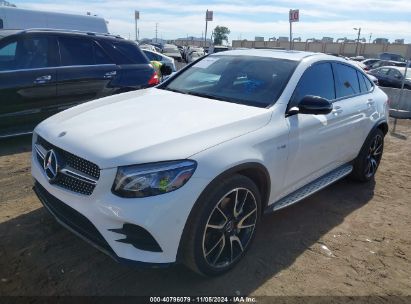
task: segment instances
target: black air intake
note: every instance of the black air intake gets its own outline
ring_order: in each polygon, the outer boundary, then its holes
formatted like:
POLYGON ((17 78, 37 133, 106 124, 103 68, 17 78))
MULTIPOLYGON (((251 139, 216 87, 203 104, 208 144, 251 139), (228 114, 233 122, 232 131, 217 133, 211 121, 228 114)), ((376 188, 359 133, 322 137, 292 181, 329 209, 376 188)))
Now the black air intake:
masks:
POLYGON ((123 227, 119 229, 109 229, 109 231, 125 235, 125 238, 117 240, 119 242, 130 244, 136 248, 142 250, 154 252, 162 252, 162 249, 154 238, 148 231, 141 227, 137 225, 127 223, 123 225, 123 227))

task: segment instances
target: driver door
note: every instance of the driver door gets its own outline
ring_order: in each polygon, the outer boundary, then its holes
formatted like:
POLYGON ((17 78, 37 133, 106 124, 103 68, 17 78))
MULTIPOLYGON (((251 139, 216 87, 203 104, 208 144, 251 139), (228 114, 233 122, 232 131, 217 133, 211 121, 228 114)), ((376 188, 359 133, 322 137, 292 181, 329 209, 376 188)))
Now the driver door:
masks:
POLYGON ((402 84, 402 80, 403 76, 397 69, 391 68, 393 69, 389 69, 388 76, 387 74, 388 82, 389 86, 396 88, 401 88, 402 84))

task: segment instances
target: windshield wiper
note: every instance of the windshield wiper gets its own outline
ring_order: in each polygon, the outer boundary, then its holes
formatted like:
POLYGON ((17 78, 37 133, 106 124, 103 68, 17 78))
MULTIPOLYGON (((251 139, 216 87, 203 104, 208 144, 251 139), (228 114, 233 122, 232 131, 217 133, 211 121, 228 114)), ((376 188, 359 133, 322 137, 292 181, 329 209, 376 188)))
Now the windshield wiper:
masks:
POLYGON ((164 88, 164 90, 166 90, 183 94, 206 98, 216 100, 222 101, 239 104, 252 106, 259 107, 263 107, 267 106, 259 103, 254 103, 250 101, 243 100, 235 98, 225 97, 221 96, 217 96, 205 93, 196 92, 190 91, 181 91, 173 89, 168 88, 164 88))
POLYGON ((187 95, 191 95, 201 97, 213 99, 220 99, 215 96, 203 93, 199 93, 190 91, 182 91, 174 89, 172 89, 167 87, 163 89, 169 91, 170 91, 187 95))
POLYGON ((174 89, 173 89, 166 87, 167 88, 163 88, 161 89, 169 91, 183 94, 188 94, 185 92, 181 91, 174 89))
POLYGON ((221 97, 216 96, 204 93, 194 92, 190 91, 186 91, 188 92, 185 92, 185 94, 191 95, 199 97, 207 98, 211 99, 220 100, 224 101, 225 100, 221 97))
POLYGON ((238 98, 233 98, 225 96, 217 96, 204 93, 190 92, 185 93, 187 94, 211 99, 218 100, 233 103, 244 104, 245 102, 244 100, 236 99, 238 98))

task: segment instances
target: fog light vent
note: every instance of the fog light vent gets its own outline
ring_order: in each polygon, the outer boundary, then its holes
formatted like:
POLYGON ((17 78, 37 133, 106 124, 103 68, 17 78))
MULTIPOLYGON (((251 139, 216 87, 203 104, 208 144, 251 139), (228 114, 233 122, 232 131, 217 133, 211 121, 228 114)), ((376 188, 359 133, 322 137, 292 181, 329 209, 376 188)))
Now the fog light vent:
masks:
POLYGON ((125 235, 125 238, 117 240, 116 241, 128 244, 130 244, 136 248, 142 250, 156 252, 162 252, 162 249, 152 235, 145 229, 137 225, 127 223, 123 225, 123 227, 119 229, 109 229, 109 231, 125 235))

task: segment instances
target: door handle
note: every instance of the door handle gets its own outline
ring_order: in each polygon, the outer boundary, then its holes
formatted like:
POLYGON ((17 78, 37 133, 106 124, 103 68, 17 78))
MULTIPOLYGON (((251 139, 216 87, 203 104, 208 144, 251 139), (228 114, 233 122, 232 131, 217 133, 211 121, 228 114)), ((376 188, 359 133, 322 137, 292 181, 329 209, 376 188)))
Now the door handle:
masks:
POLYGON ((115 71, 112 71, 105 73, 104 76, 105 79, 111 79, 117 75, 117 72, 115 71))
POLYGON ((35 79, 33 83, 36 84, 43 84, 48 82, 51 81, 52 77, 51 75, 45 75, 41 76, 35 79))
POLYGON ((339 114, 343 112, 342 108, 339 106, 335 106, 332 111, 333 114, 339 114))

